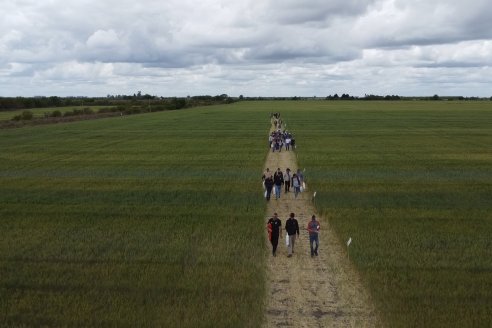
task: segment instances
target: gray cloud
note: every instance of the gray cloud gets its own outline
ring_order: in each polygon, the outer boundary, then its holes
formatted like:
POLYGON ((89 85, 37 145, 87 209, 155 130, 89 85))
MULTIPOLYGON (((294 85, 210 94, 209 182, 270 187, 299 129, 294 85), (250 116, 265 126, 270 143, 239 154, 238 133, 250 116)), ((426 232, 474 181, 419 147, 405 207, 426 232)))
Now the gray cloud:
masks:
POLYGON ((330 18, 342 16, 356 16, 365 12, 370 4, 374 3, 376 0, 330 0, 332 1, 318 0, 301 1, 295 0, 269 0, 266 7, 267 13, 265 16, 272 18, 281 24, 307 24, 315 22, 323 22, 327 23, 330 18))
POLYGON ((295 0, 241 1, 206 0, 199 2, 190 0, 98 1, 23 1, 0 2, 0 10, 5 13, 0 25, 0 96, 13 95, 56 94, 64 95, 122 93, 138 90, 166 95, 234 93, 267 95, 274 94, 320 95, 347 92, 362 95, 371 89, 384 93, 404 94, 434 89, 433 93, 450 91, 466 94, 489 95, 481 74, 492 66, 492 25, 490 5, 484 0, 472 0, 465 2, 442 0, 429 1, 379 0, 319 0, 301 1, 295 0))
POLYGON ((487 39, 491 37, 492 25, 490 4, 483 0, 464 2, 441 0, 428 1, 422 0, 409 1, 398 0, 394 1, 382 1, 365 15, 358 17, 350 36, 360 44, 370 47, 387 47, 415 45, 427 45, 453 43, 466 40, 487 39))

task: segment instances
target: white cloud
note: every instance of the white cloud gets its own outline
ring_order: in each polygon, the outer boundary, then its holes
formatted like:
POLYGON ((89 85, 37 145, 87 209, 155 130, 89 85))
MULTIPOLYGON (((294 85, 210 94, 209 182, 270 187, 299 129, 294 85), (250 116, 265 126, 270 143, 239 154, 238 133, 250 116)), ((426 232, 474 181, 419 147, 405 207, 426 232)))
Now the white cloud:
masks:
POLYGON ((454 93, 466 95, 489 95, 488 78, 481 75, 490 72, 492 53, 492 23, 488 1, 482 0, 458 1, 454 0, 416 1, 392 0, 268 0, 262 1, 186 0, 98 1, 92 0, 46 1, 24 0, 0 2, 0 9, 4 14, 0 23, 0 96, 49 94, 70 95, 98 95, 141 91, 163 95, 212 94, 222 93, 252 95, 320 95, 348 92, 360 95, 371 92, 401 94, 415 94, 454 93))
POLYGON ((121 41, 117 34, 114 30, 110 29, 111 30, 98 30, 89 37, 86 43, 89 49, 98 48, 113 48, 120 45, 121 41))

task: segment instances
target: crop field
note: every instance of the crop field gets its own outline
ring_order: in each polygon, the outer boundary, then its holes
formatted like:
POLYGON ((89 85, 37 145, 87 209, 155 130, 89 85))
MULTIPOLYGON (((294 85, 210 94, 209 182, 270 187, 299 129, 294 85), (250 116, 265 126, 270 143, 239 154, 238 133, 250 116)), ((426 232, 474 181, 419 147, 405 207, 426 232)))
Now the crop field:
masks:
POLYGON ((376 303, 389 327, 490 327, 492 323, 492 102, 336 102, 298 103, 276 104, 296 136, 300 166, 306 168, 306 176, 312 192, 317 191, 316 205, 335 229, 342 243, 353 238, 350 250, 350 258, 363 277, 376 303))
POLYGON ((492 326, 492 102, 438 102, 262 101, 46 126, 0 130, 0 322, 13 326, 31 325, 62 326, 148 326, 213 327, 261 326, 264 312, 266 256, 264 226, 265 203, 261 200, 259 179, 265 159, 269 112, 279 111, 295 134, 299 165, 305 169, 310 191, 317 191, 316 205, 344 243, 351 236, 350 259, 360 273, 388 327, 461 327, 492 326))
POLYGON ((8 326, 74 326, 257 327, 262 323, 265 286, 264 217, 265 203, 261 201, 259 180, 266 154, 264 138, 269 126, 268 117, 257 111, 220 106, 45 126, 0 130, 0 322, 8 326))
MULTIPOLYGON (((27 109, 33 113, 33 117, 36 118, 44 117, 46 113, 50 114, 56 110, 60 111, 62 114, 69 111, 73 111, 75 108, 80 110, 85 108, 89 108, 96 112, 101 108, 105 108, 109 106, 73 106, 69 107, 64 107, 42 108, 37 108, 27 109)), ((21 115, 24 110, 4 111, 0 111, 0 121, 11 120, 17 115, 21 115)))

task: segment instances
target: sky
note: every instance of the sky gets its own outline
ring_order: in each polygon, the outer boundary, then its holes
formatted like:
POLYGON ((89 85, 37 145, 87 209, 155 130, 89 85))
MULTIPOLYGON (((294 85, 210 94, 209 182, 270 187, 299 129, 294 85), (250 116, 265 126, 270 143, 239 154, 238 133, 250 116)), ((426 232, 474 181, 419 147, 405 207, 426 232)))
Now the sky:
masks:
POLYGON ((99 96, 141 93, 162 96, 214 95, 225 94, 232 96, 325 96, 346 93, 356 96, 368 94, 412 96, 492 96, 492 7, 489 0, 202 0, 94 0, 0 0, 0 96, 99 96))

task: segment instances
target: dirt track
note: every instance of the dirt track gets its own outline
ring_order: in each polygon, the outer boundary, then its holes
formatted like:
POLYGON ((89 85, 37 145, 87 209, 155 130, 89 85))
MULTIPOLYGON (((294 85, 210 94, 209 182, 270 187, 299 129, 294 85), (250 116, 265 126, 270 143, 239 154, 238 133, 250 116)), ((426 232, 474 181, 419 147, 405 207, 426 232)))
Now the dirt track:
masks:
MULTIPOLYGON (((266 248, 269 254, 267 284, 266 327, 380 327, 381 324, 357 273, 348 260, 344 247, 338 241, 327 220, 318 216, 312 202, 313 191, 307 186, 306 191, 301 193, 296 200, 292 191, 286 194, 282 192, 281 198, 277 201, 272 191, 272 198, 269 203, 265 220, 265 227, 267 219, 276 211, 282 221, 283 231, 280 239, 276 257, 271 256, 271 245, 266 237, 266 248), (287 249, 285 245, 285 222, 291 212, 295 213, 300 229, 300 237, 295 244, 295 252, 292 258, 287 258, 287 249), (320 242, 318 257, 311 258, 310 254, 308 234, 305 228, 312 214, 316 214, 320 222, 321 230, 319 238, 320 242)), ((265 166, 273 172, 278 168, 285 172, 285 168, 290 168, 293 173, 298 169, 295 151, 269 152, 265 166)))

